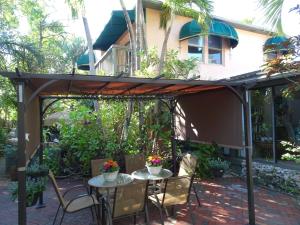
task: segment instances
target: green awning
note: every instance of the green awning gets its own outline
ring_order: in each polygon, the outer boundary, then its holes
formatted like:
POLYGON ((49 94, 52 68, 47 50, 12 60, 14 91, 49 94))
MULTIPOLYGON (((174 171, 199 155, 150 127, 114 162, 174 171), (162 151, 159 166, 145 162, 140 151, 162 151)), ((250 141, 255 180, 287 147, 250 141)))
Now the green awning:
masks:
POLYGON ((288 38, 287 38, 283 36, 275 36, 273 37, 272 37, 266 40, 265 44, 264 45, 264 49, 271 48, 281 49, 285 49, 287 48, 289 44, 288 42, 288 38))
MULTIPOLYGON (((234 27, 230 25, 223 21, 215 19, 212 19, 211 22, 210 28, 208 33, 211 35, 214 35, 222 37, 227 38, 230 40, 231 47, 233 48, 237 46, 239 39, 238 40, 238 35, 234 27)), ((193 20, 183 25, 180 31, 179 39, 181 40, 201 34, 202 30, 200 25, 199 24, 196 20, 193 20)))
MULTIPOLYGON (((85 70, 88 71, 90 69, 89 64, 89 57, 88 53, 86 53, 82 55, 78 58, 77 63, 77 68, 81 70, 85 70)), ((94 56, 94 61, 95 59, 95 54, 94 56)))
MULTIPOLYGON (((117 11, 113 11, 110 19, 106 25, 96 41, 93 46, 93 49, 98 50, 106 51, 110 46, 116 42, 127 29, 127 26, 124 15, 122 10, 115 10, 117 11)), ((135 21, 135 10, 128 10, 128 13, 132 23, 135 21)))

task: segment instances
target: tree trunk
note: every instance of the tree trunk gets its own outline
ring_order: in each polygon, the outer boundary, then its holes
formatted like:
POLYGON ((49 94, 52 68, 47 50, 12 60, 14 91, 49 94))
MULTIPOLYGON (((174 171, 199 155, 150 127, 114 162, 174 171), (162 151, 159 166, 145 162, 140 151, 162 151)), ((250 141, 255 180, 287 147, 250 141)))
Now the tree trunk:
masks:
POLYGON ((142 6, 141 8, 142 3, 141 0, 137 0, 136 3, 136 11, 135 15, 136 19, 135 18, 136 24, 136 52, 137 50, 136 59, 136 69, 139 70, 140 70, 141 58, 142 44, 143 40, 142 35, 142 25, 141 14, 142 6))
POLYGON ((174 19, 175 16, 173 12, 171 14, 171 18, 169 26, 166 31, 162 47, 161 52, 159 65, 158 70, 158 74, 157 74, 158 76, 161 75, 162 72, 164 67, 166 54, 167 54, 167 45, 170 34, 172 27, 174 19))
POLYGON ((87 18, 84 16, 82 16, 84 26, 87 42, 88 47, 89 63, 90 70, 89 71, 89 75, 96 75, 95 66, 95 62, 94 58, 93 47, 92 40, 89 28, 87 18))
POLYGON ((137 47, 136 42, 134 31, 129 15, 123 0, 120 0, 120 3, 123 11, 127 26, 129 34, 130 40, 131 58, 131 76, 134 76, 136 69, 136 54, 137 56, 136 47, 137 47))

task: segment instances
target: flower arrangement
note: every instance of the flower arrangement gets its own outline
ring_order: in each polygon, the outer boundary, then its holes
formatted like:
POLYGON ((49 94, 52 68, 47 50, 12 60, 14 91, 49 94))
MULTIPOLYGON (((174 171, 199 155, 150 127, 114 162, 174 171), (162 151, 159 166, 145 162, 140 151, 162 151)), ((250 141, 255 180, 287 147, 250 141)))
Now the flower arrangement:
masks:
POLYGON ((152 155, 154 156, 149 156, 147 159, 147 166, 155 167, 162 166, 162 159, 161 157, 157 155, 152 155))
POLYGON ((103 165, 102 172, 105 173, 109 173, 114 172, 119 170, 119 166, 117 162, 112 160, 110 160, 106 161, 103 165))

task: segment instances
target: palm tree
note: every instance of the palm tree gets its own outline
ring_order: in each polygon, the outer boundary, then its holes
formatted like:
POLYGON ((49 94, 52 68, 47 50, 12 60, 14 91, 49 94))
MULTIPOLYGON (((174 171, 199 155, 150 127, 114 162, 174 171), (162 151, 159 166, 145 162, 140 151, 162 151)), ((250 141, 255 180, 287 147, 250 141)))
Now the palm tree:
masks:
POLYGON ((72 13, 72 17, 74 18, 78 18, 79 12, 81 13, 85 31, 87 42, 88 47, 89 63, 89 73, 90 75, 94 75, 96 74, 95 67, 95 63, 93 49, 93 45, 91 36, 87 19, 85 15, 85 13, 84 0, 66 0, 66 1, 70 8, 72 13))
POLYGON ((163 28, 165 31, 165 35, 161 51, 159 67, 158 68, 158 75, 161 75, 164 67, 166 53, 167 51, 167 45, 168 41, 171 31, 174 20, 176 14, 185 15, 183 16, 191 17, 197 20, 202 27, 204 32, 208 29, 208 25, 211 15, 213 8, 211 0, 166 0, 162 6, 162 10, 160 18, 160 28, 163 28), (192 8, 195 7, 195 10, 192 8))
POLYGON ((279 34, 284 34, 282 24, 282 13, 283 7, 285 0, 259 0, 259 6, 263 11, 265 15, 265 21, 266 23, 271 25, 273 29, 276 29, 279 34))

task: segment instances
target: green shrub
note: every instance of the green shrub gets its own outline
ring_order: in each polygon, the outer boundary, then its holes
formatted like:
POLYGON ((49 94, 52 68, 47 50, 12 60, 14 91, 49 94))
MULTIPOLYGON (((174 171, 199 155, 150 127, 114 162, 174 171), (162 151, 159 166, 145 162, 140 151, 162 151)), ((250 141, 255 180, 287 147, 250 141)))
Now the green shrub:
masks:
POLYGON ((190 147, 193 152, 197 157, 198 158, 198 162, 196 170, 196 176, 202 178, 206 178, 211 177, 211 173, 209 163, 209 159, 213 157, 217 154, 217 148, 215 145, 209 144, 202 144, 192 143, 191 142, 190 147))
POLYGON ((9 158, 13 158, 16 157, 17 153, 17 147, 14 145, 12 145, 8 144, 4 146, 4 153, 5 157, 9 158))
MULTIPOLYGON (((37 195, 43 191, 45 191, 47 182, 47 177, 42 177, 44 178, 35 179, 27 178, 26 181, 26 204, 30 206, 33 202, 36 196, 37 195)), ((10 193, 11 198, 14 202, 18 197, 18 182, 11 182, 8 187, 8 189, 10 193)))
POLYGON ((4 128, 0 128, 0 155, 2 155, 2 153, 7 142, 7 132, 4 128))
POLYGON ((230 163, 227 161, 220 159, 222 158, 213 159, 215 158, 211 158, 208 160, 208 164, 211 169, 223 170, 225 171, 229 169, 230 163))
POLYGON ((70 154, 69 157, 75 157, 75 160, 77 160, 83 174, 89 174, 90 168, 90 161, 98 155, 98 151, 103 148, 102 136, 101 132, 97 123, 97 119, 95 114, 91 112, 89 108, 82 106, 77 109, 77 112, 70 112, 70 122, 62 122, 60 127, 61 141, 60 143, 63 150, 65 150, 70 154))
POLYGON ((61 154, 61 149, 57 146, 53 146, 49 147, 46 147, 44 150, 44 161, 46 166, 52 171, 54 175, 59 175, 60 173, 61 154))

